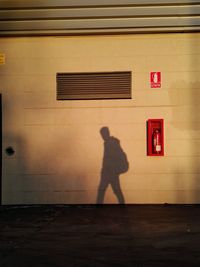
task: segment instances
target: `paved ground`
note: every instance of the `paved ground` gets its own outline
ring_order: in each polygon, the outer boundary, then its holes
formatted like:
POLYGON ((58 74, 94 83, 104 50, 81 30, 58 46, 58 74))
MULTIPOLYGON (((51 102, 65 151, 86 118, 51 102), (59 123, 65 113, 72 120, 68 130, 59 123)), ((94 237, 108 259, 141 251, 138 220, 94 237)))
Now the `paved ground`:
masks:
POLYGON ((63 267, 108 267, 128 266, 135 267, 186 267, 200 266, 200 206, 196 205, 192 206, 188 205, 183 206, 175 205, 130 205, 122 206, 118 205, 90 206, 86 205, 74 206, 62 205, 64 206, 4 206, 0 207, 0 266, 7 267, 63 267))

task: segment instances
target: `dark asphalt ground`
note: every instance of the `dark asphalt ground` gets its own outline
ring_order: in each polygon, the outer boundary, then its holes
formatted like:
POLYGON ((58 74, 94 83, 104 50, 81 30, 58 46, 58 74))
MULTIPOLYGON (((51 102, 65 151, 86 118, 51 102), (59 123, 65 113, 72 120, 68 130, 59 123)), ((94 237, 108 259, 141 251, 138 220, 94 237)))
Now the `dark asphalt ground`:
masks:
POLYGON ((43 206, 0 206, 0 266, 7 267, 77 267, 101 267, 114 266, 149 267, 187 267, 200 266, 200 205, 104 205, 100 206, 92 205, 47 205, 43 206))

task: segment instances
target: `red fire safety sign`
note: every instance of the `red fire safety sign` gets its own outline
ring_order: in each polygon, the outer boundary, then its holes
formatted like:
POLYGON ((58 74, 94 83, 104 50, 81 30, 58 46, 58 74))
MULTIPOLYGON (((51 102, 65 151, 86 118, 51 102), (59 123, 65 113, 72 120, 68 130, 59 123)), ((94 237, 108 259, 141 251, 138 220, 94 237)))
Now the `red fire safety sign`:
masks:
POLYGON ((151 88, 161 88, 161 72, 150 72, 150 78, 151 88))

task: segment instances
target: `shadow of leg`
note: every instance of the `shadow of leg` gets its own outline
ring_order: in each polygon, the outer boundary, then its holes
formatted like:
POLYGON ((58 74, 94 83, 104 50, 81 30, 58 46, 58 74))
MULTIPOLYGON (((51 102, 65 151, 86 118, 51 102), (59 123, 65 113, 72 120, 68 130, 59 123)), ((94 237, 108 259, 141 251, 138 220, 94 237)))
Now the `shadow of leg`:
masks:
POLYGON ((111 184, 113 191, 116 196, 118 200, 119 204, 125 204, 125 200, 122 192, 119 179, 119 175, 118 175, 114 177, 113 178, 111 184))

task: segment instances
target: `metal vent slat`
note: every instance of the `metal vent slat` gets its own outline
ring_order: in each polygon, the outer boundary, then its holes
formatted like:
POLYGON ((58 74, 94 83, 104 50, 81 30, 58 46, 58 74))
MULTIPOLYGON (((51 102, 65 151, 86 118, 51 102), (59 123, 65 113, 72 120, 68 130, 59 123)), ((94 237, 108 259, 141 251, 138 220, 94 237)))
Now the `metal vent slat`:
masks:
POLYGON ((82 99, 100 99, 131 98, 131 71, 125 71, 123 72, 107 72, 101 73, 103 72, 97 73, 57 73, 57 100, 82 99))

